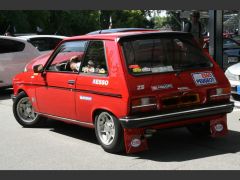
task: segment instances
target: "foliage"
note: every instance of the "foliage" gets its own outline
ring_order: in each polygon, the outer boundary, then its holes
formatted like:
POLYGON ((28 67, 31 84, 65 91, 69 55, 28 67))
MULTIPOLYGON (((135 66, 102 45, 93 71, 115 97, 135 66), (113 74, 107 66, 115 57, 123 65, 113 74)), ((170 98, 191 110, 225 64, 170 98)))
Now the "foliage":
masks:
POLYGON ((181 24, 180 13, 176 11, 169 11, 171 10, 167 11, 168 16, 167 17, 166 22, 165 20, 165 24, 168 24, 171 28, 173 31, 181 31, 181 24))
POLYGON ((150 15, 150 11, 140 10, 121 10, 111 11, 103 10, 99 11, 95 10, 89 10, 67 11, 28 11, 0 11, 0 34, 3 34, 8 31, 12 33, 28 33, 51 34, 58 34, 71 36, 72 35, 78 35, 83 34, 100 29, 104 29, 109 28, 110 22, 110 16, 112 20, 112 28, 133 27, 145 27, 152 28, 154 27, 154 23, 152 19, 145 18, 150 15))
POLYGON ((167 23, 168 19, 167 17, 163 17, 157 16, 158 17, 154 17, 154 24, 155 24, 154 28, 159 29, 163 28, 167 23))

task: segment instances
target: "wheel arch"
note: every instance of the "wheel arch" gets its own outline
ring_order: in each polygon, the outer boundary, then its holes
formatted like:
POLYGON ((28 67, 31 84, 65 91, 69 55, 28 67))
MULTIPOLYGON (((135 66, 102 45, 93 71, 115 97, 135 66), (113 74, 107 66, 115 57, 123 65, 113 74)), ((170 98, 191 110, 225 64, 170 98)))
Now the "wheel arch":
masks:
POLYGON ((95 119, 96 115, 101 114, 99 113, 105 111, 113 115, 118 119, 116 115, 111 111, 109 109, 103 108, 99 108, 95 109, 92 113, 92 123, 95 124, 95 119))
POLYGON ((21 88, 17 90, 17 95, 22 92, 26 93, 27 95, 26 91, 21 88))

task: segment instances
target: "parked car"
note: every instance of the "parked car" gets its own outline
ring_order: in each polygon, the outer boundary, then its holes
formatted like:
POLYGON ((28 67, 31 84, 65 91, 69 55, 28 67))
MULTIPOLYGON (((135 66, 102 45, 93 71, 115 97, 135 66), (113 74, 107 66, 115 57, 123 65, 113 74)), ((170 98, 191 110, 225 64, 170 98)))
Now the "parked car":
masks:
POLYGON ((228 130, 226 114, 233 110, 233 104, 230 100, 230 85, 224 74, 211 57, 200 48, 190 33, 176 32, 162 32, 155 30, 138 29, 127 31, 112 29, 114 30, 101 30, 101 32, 68 38, 61 42, 53 53, 28 64, 25 72, 19 74, 13 79, 14 94, 13 113, 18 123, 25 127, 35 127, 40 125, 46 117, 95 129, 97 140, 105 151, 113 153, 121 152, 132 153, 148 149, 147 138, 160 129, 185 126, 195 135, 204 136, 225 136, 228 130), (78 72, 71 70, 73 56, 81 64, 78 72))
POLYGON ((33 35, 31 36, 14 37, 4 36, 0 36, 0 88, 4 88, 11 87, 12 85, 12 78, 17 74, 23 71, 25 66, 29 62, 34 58, 39 56, 42 54, 47 53, 51 53, 51 52, 64 37, 65 36, 46 36, 48 35, 41 36, 37 35, 33 35))
POLYGON ((12 85, 12 78, 17 74, 23 71, 24 68, 27 62, 29 62, 31 59, 40 55, 40 52, 33 46, 28 42, 19 38, 3 36, 0 36, 0 88, 4 88, 9 87, 12 85))
POLYGON ((26 36, 17 36, 20 38, 27 40, 29 42, 40 51, 41 54, 43 54, 54 49, 60 42, 61 41, 65 38, 66 38, 66 36, 52 35, 28 35, 26 36))
POLYGON ((238 64, 235 64, 229 67, 225 72, 225 74, 229 81, 231 86, 231 90, 232 96, 234 99, 239 101, 240 99, 240 63, 236 63, 238 64))
POLYGON ((240 35, 237 35, 233 36, 233 39, 239 43, 240 43, 240 35))
MULTIPOLYGON (((228 38, 224 37, 223 40, 223 50, 224 56, 223 69, 225 70, 230 66, 239 62, 240 62, 240 43, 239 43, 231 38, 228 38)), ((204 45, 203 47, 206 52, 208 52, 209 46, 209 38, 205 38, 204 41, 204 45)))

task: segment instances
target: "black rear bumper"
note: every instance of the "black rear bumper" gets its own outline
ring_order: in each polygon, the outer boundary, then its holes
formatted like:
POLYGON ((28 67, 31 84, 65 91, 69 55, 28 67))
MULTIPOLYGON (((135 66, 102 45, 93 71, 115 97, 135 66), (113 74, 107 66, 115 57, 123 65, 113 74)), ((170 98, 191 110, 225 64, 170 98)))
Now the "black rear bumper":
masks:
POLYGON ((180 110, 170 111, 166 111, 163 113, 147 115, 141 115, 129 116, 120 118, 121 125, 125 128, 134 128, 147 127, 147 126, 163 124, 173 122, 178 122, 178 121, 191 119, 209 116, 221 114, 224 114, 232 112, 234 107, 234 103, 233 102, 229 102, 227 103, 222 104, 206 105, 201 107, 189 108, 185 108, 180 110))

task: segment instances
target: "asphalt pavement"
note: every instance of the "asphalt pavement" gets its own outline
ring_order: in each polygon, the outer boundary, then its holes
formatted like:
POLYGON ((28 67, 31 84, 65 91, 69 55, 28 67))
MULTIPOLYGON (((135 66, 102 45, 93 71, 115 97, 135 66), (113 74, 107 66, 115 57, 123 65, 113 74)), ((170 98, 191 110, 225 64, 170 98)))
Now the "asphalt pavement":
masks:
POLYGON ((212 138, 200 139, 194 137, 184 128, 163 130, 154 135, 149 141, 149 150, 144 152, 130 155, 124 154, 117 155, 108 153, 103 150, 98 143, 93 130, 73 125, 65 124, 57 121, 49 120, 45 126, 40 128, 24 128, 16 122, 12 112, 12 101, 9 97, 13 90, 1 90, 0 95, 0 154, 0 170, 240 170, 240 103, 236 102, 236 106, 233 112, 228 115, 228 120, 229 134, 225 137, 213 139, 212 138))

